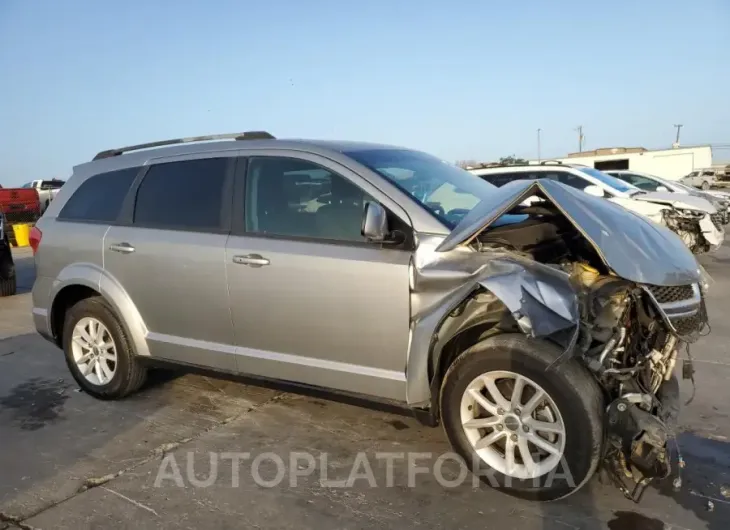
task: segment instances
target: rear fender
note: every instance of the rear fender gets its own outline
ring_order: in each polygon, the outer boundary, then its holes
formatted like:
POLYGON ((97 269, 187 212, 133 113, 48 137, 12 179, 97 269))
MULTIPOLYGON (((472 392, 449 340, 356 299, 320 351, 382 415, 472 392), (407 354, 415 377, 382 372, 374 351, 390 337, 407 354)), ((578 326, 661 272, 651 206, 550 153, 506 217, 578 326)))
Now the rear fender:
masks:
MULTIPOLYGON (((150 355, 146 337, 148 332, 139 312, 126 292, 116 280, 100 267, 91 263, 79 263, 68 266, 61 271, 51 290, 49 298, 52 302, 51 309, 56 301, 59 293, 65 288, 75 285, 81 285, 97 291, 109 304, 116 313, 132 344, 137 355, 146 356, 150 355)), ((53 314, 52 310, 48 317, 53 314)))

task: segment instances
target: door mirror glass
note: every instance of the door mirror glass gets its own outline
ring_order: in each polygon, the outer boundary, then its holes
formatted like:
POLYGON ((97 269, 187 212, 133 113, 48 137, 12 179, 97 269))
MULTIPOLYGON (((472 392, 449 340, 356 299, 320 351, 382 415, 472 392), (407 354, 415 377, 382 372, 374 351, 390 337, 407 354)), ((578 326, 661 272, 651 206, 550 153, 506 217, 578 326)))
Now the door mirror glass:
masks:
POLYGON ((603 189, 599 186, 595 185, 587 185, 589 186, 585 187, 583 191, 588 194, 591 195, 598 197, 604 197, 604 193, 603 189))
POLYGON ((656 188, 656 191, 663 192, 668 192, 669 190, 669 189, 662 185, 661 185, 656 188))
POLYGON ((374 242, 385 242, 389 234, 387 217, 387 213, 383 206, 375 202, 367 202, 363 213, 362 234, 367 240, 374 242))

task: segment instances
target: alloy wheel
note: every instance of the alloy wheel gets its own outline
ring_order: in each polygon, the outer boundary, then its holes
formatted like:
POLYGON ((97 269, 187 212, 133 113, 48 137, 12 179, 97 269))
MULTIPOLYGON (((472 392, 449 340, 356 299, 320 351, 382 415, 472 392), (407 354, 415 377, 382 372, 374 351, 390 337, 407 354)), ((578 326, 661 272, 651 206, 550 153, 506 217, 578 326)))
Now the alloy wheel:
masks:
POLYGON ((485 463, 502 474, 518 479, 532 479, 547 474, 559 464, 565 450, 566 428, 559 410, 554 401, 542 387, 526 376, 509 371, 490 371, 475 378, 467 387, 462 397, 460 408, 461 421, 464 432, 473 449, 485 463))
POLYGON ((112 379, 116 371, 118 364, 117 350, 112 337, 106 326, 98 319, 91 317, 84 317, 78 321, 73 330, 71 347, 74 361, 81 374, 91 383, 95 385, 107 385, 112 379))

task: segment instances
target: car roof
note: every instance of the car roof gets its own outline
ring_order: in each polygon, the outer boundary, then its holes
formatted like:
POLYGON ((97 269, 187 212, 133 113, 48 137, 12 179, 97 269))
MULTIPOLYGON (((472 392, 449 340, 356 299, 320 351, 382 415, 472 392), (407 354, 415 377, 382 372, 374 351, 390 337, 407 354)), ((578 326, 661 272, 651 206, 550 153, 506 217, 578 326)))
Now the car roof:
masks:
POLYGON ((576 170, 581 166, 577 164, 536 164, 514 165, 494 166, 494 167, 474 169, 468 170, 473 174, 477 176, 486 175, 494 173, 516 172, 523 171, 551 171, 563 169, 572 170, 576 170))
POLYGON ((378 149, 397 149, 404 150, 408 148, 391 145, 375 143, 354 141, 267 138, 257 139, 241 139, 237 142, 231 134, 232 139, 226 140, 187 142, 161 147, 134 149, 120 153, 113 149, 99 153, 93 160, 74 166, 74 173, 95 173, 143 165, 155 159, 192 154, 200 154, 225 151, 235 151, 251 149, 284 150, 299 150, 326 156, 348 152, 378 149))

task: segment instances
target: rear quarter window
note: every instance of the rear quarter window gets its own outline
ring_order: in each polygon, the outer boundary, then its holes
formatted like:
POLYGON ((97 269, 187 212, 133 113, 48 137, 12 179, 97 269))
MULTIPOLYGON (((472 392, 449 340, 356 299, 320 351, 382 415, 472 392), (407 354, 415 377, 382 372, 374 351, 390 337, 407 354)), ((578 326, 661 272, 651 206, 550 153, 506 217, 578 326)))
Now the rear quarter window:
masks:
POLYGON ((68 200, 59 213, 58 218, 71 221, 112 222, 118 218, 124 200, 140 168, 134 167, 95 175, 84 181, 68 200))

